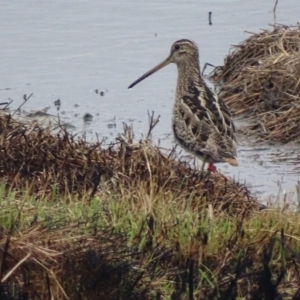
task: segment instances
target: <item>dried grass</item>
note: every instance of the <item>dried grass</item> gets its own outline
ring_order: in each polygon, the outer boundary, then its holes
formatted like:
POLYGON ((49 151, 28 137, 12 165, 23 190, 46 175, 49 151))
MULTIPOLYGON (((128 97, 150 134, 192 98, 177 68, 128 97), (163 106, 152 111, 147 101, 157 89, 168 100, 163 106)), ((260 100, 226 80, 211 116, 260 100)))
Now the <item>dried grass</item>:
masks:
POLYGON ((49 129, 45 129, 35 122, 29 126, 15 121, 9 116, 2 116, 0 120, 0 162, 0 177, 4 178, 9 189, 24 190, 42 197, 54 194, 75 194, 84 195, 89 192, 92 198, 97 191, 101 194, 102 190, 99 186, 100 181, 108 188, 118 189, 121 196, 124 190, 132 186, 142 187, 149 195, 157 194, 163 186, 170 193, 176 194, 179 186, 189 195, 192 191, 197 190, 197 196, 200 200, 209 194, 211 202, 217 204, 222 203, 223 209, 241 210, 248 209, 248 205, 257 207, 256 203, 248 194, 247 188, 220 174, 209 177, 205 180, 201 180, 201 173, 193 169, 186 163, 179 161, 174 151, 170 151, 168 155, 162 153, 159 147, 153 146, 148 138, 134 144, 132 128, 125 125, 125 132, 117 138, 116 142, 106 149, 102 148, 101 143, 89 144, 79 139, 75 139, 63 127, 57 135, 52 135, 49 129))
MULTIPOLYGON (((99 209, 71 221, 67 218, 58 220, 38 220, 32 216, 33 221, 29 223, 14 222, 14 230, 8 231, 2 228, 0 235, 1 258, 3 258, 1 268, 1 297, 5 299, 162 299, 166 298, 179 299, 234 299, 238 297, 250 299, 292 299, 299 287, 300 255, 299 228, 300 220, 298 215, 277 211, 263 211, 247 218, 242 213, 233 217, 222 214, 216 208, 211 215, 202 205, 196 202, 187 209, 183 198, 178 197, 176 203, 169 197, 152 199, 151 213, 147 213, 147 196, 131 199, 129 190, 127 196, 121 199, 110 198, 98 200, 99 209)), ((24 217, 25 212, 21 212, 20 217, 24 217)), ((71 204, 69 210, 73 209, 71 204)))
POLYGON ((300 133, 300 27, 289 27, 277 24, 270 30, 264 30, 258 34, 254 34, 238 45, 233 47, 232 51, 225 59, 224 66, 215 68, 213 75, 211 77, 220 89, 220 96, 227 104, 235 116, 240 116, 247 117, 249 124, 240 130, 245 134, 251 136, 255 136, 261 141, 266 141, 286 143, 290 141, 299 141, 300 133))
MULTIPOLYGON (((134 143, 132 128, 125 126, 125 135, 120 135, 115 144, 104 150, 101 143, 89 144, 75 139, 63 129, 55 136, 37 124, 23 125, 13 120, 8 116, 2 116, 0 120, 1 137, 0 144, 2 186, 0 190, 0 291, 1 299, 232 299, 247 297, 251 299, 273 299, 280 296, 288 299, 297 294, 299 283, 300 220, 298 215, 284 210, 260 210, 261 205, 249 195, 247 188, 220 174, 205 177, 177 157, 172 150, 166 155, 148 139, 134 143)), ((157 122, 152 117, 150 127, 157 122)))

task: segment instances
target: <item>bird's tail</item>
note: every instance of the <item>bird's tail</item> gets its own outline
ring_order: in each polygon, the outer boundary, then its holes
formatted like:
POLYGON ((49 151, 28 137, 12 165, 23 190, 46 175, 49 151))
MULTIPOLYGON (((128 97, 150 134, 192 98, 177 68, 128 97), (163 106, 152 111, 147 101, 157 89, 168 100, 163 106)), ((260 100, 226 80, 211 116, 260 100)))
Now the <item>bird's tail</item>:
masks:
POLYGON ((227 163, 228 163, 233 166, 238 166, 238 161, 234 158, 228 158, 226 159, 227 163))

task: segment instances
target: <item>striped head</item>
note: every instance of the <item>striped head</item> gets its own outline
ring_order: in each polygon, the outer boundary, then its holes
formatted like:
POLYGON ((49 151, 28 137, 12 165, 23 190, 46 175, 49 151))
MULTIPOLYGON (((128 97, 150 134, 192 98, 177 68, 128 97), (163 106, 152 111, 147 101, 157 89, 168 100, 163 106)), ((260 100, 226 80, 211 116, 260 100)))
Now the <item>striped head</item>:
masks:
POLYGON ((127 88, 131 88, 143 80, 164 67, 172 63, 179 65, 183 62, 190 61, 195 62, 195 60, 198 64, 199 54, 197 45, 193 41, 186 39, 182 39, 177 41, 172 45, 170 53, 168 57, 158 65, 150 70, 139 78, 127 88))
POLYGON ((186 39, 176 41, 172 46, 171 48, 170 57, 169 55, 170 62, 178 64, 179 63, 183 60, 185 61, 188 60, 193 59, 197 59, 198 61, 199 56, 199 52, 196 43, 190 40, 186 39))

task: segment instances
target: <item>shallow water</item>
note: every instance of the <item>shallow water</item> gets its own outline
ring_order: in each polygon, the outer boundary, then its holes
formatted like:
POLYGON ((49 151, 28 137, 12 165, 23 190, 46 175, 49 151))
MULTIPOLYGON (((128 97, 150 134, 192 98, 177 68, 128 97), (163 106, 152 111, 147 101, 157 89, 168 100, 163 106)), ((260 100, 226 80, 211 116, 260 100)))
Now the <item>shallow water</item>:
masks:
MULTIPOLYGON (((137 139, 148 131, 148 122, 147 111, 154 111, 162 117, 153 132, 154 140, 160 139, 163 146, 170 147, 174 144, 172 139, 170 122, 177 72, 175 66, 170 66, 152 76, 131 90, 127 90, 128 85, 167 56, 171 45, 176 39, 187 38, 195 40, 199 45, 202 68, 205 61, 220 66, 231 45, 238 43, 247 37, 245 30, 255 32, 273 22, 273 8, 275 1, 248 0, 188 1, 122 1, 72 0, 66 1, 56 0, 44 2, 38 0, 18 1, 2 0, 0 6, 0 89, 1 103, 13 98, 12 108, 16 108, 21 104, 23 95, 33 93, 32 97, 24 107, 27 112, 41 110, 48 107, 48 113, 57 115, 54 100, 61 99, 60 117, 74 126, 73 131, 81 135, 84 127, 83 117, 86 112, 92 114, 93 119, 87 127, 87 138, 92 141, 96 139, 95 132, 111 141, 122 129, 122 122, 133 123, 137 139), (208 23, 208 11, 212 12, 212 27, 208 23)), ((276 147, 257 145, 252 145, 251 141, 243 140, 239 148, 238 157, 240 165, 237 169, 220 163, 218 167, 222 172, 250 185, 254 192, 260 192, 263 199, 278 194, 279 190, 294 191, 299 178, 299 164, 278 162, 276 157, 292 153, 292 157, 298 158, 297 147, 285 146, 276 147)), ((277 9, 277 22, 290 25, 299 21, 299 0, 279 1, 277 9)))

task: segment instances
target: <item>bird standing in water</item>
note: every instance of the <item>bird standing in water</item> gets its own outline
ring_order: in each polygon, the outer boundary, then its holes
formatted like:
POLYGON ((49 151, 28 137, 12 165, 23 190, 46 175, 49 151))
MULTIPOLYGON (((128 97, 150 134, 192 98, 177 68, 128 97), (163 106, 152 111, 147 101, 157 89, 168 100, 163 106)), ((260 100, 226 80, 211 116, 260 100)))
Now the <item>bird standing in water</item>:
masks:
POLYGON ((175 138, 180 146, 203 161, 202 170, 203 171, 205 163, 208 163, 208 170, 212 172, 216 172, 216 168, 213 163, 226 162, 234 166, 238 165, 236 158, 236 149, 235 128, 228 108, 222 100, 208 88, 200 73, 199 60, 199 53, 197 45, 192 41, 187 39, 183 39, 177 41, 172 45, 170 55, 162 62, 139 78, 128 87, 129 89, 149 76, 171 63, 177 64, 178 74, 175 102, 173 107, 172 122, 172 127, 175 138))

